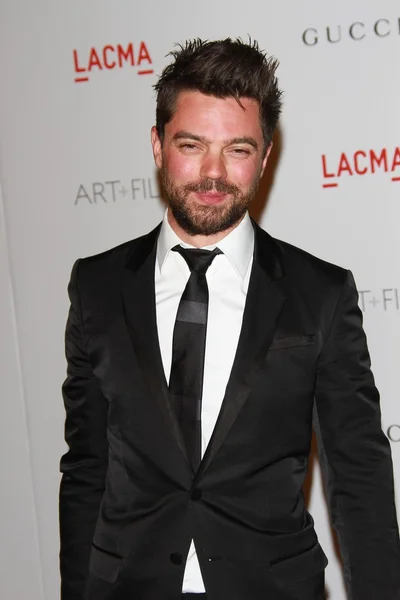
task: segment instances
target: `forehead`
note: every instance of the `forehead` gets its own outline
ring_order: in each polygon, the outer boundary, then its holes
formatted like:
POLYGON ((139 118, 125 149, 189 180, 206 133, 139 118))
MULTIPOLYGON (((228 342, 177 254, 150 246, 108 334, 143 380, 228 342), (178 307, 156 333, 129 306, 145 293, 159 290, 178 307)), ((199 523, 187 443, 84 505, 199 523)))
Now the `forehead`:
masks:
POLYGON ((195 91, 183 91, 178 94, 174 113, 171 119, 166 125, 166 134, 174 135, 176 131, 183 130, 215 138, 221 135, 225 138, 249 135, 262 139, 262 133, 260 121, 259 105, 256 100, 245 97, 239 99, 240 103, 233 97, 220 98, 195 91))

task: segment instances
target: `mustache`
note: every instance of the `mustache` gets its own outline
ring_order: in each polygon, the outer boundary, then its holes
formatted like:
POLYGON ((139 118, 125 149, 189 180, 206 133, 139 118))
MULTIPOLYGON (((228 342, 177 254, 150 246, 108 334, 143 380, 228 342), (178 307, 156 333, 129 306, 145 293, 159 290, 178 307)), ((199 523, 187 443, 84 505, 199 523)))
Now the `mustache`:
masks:
POLYGON ((206 178, 196 182, 192 182, 184 185, 182 189, 186 193, 192 192, 203 193, 214 191, 221 193, 236 195, 240 195, 240 188, 233 184, 227 184, 224 180, 220 179, 216 180, 206 178))

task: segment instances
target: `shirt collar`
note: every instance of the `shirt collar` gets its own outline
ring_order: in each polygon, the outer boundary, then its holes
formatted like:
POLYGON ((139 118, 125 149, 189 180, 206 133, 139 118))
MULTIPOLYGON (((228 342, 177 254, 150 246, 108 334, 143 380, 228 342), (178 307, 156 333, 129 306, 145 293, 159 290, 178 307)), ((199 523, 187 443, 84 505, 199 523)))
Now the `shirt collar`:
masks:
MULTIPOLYGON (((254 230, 248 213, 246 213, 240 224, 221 240, 216 244, 203 247, 210 250, 218 247, 228 259, 242 280, 245 278, 254 249, 254 230)), ((175 245, 180 244, 184 247, 189 248, 194 247, 182 241, 169 224, 166 211, 163 219, 157 244, 157 261, 161 272, 171 250, 175 245)))

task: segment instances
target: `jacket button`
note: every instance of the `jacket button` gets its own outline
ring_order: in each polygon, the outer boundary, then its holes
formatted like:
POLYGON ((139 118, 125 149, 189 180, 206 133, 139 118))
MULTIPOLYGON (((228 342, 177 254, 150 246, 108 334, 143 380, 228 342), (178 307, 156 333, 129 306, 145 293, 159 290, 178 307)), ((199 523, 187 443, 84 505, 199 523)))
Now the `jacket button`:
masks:
POLYGON ((181 554, 177 553, 173 553, 170 555, 170 559, 173 564, 178 565, 182 564, 183 560, 183 558, 181 554))
POLYGON ((202 492, 200 489, 196 488, 193 490, 192 490, 190 495, 191 499, 195 501, 200 500, 202 496, 202 492))

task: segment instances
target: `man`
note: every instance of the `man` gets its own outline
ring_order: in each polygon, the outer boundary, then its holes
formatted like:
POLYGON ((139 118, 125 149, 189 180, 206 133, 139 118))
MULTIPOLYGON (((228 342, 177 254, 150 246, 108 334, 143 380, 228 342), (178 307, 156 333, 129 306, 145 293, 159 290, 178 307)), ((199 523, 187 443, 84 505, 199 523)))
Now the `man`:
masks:
POLYGON ((378 392, 374 385, 352 274, 271 237, 250 220, 247 211, 267 162, 281 105, 275 72, 277 65, 254 45, 228 39, 215 42, 193 41, 178 50, 157 84, 157 123, 151 134, 154 156, 169 204, 163 223, 147 235, 75 264, 69 288, 71 303, 66 335, 68 375, 63 388, 67 416, 65 436, 70 449, 61 460, 62 479, 60 500, 62 600, 180 600, 290 600, 321 600, 324 596, 324 569, 327 563, 305 506, 302 492, 314 418, 333 522, 339 535, 349 596, 353 600, 394 600, 400 598, 400 555, 389 444, 381 430, 378 392))

